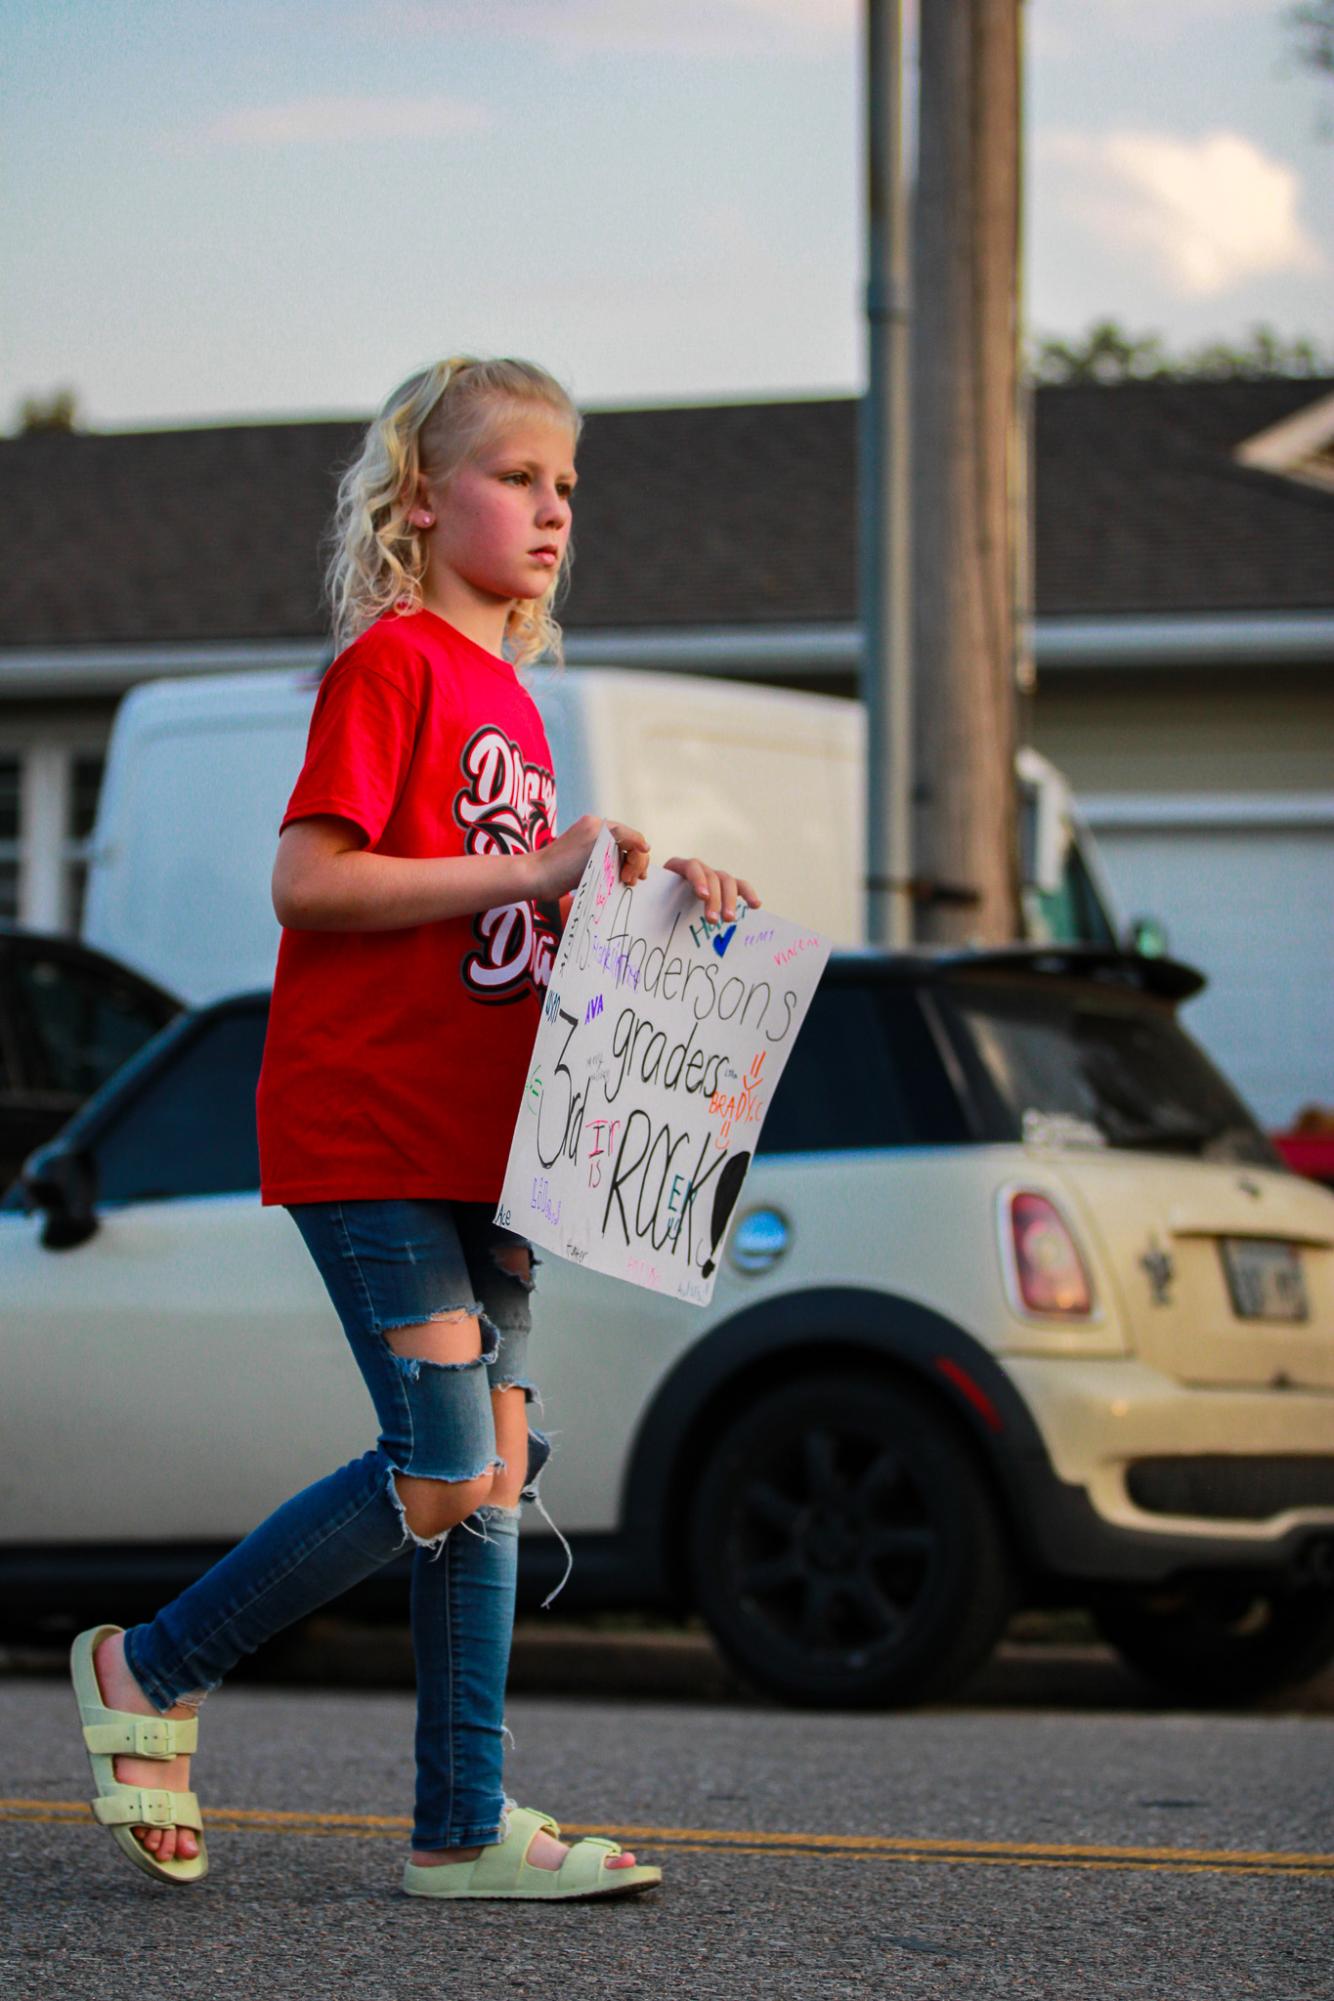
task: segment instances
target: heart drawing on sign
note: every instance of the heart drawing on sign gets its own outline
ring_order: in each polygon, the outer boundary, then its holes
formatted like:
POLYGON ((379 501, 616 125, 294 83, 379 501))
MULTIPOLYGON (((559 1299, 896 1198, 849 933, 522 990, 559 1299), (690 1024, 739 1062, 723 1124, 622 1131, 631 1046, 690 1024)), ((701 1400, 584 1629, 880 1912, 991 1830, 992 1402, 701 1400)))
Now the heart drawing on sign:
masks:
POLYGON ((735 922, 725 931, 715 935, 712 941, 713 948, 719 957, 723 956, 735 933, 737 926, 735 922))

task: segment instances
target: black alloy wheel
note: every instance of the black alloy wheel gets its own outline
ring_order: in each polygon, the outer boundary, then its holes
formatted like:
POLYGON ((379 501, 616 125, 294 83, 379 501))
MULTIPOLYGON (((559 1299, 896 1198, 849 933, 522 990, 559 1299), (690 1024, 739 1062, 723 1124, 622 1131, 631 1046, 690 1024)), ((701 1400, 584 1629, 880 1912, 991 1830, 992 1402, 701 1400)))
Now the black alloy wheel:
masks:
POLYGON ((758 1399, 718 1437, 701 1473, 691 1509, 689 1554, 695 1603, 728 1660, 757 1687, 790 1703, 844 1707, 894 1706, 944 1692, 970 1674, 990 1652, 1011 1608, 1011 1570, 1006 1539, 990 1492, 965 1441, 928 1398, 897 1382, 852 1373, 790 1381, 758 1399))
POLYGON ((1334 1658, 1334 1590, 1328 1584, 1289 1588, 1279 1583, 1259 1585, 1223 1578, 1174 1583, 1103 1597, 1092 1609, 1101 1634, 1130 1667, 1160 1690, 1198 1707, 1249 1701, 1305 1680, 1334 1658))

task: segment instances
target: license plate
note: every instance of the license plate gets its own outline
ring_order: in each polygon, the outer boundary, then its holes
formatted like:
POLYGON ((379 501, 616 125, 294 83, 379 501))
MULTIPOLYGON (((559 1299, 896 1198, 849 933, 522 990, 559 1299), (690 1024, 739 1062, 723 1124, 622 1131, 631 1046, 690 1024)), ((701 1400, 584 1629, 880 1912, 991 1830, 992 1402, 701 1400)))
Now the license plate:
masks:
POLYGON ((1310 1316, 1304 1276, 1297 1246, 1284 1242, 1243 1238, 1222 1238, 1221 1251, 1234 1313, 1240 1318, 1279 1321, 1304 1321, 1310 1316))

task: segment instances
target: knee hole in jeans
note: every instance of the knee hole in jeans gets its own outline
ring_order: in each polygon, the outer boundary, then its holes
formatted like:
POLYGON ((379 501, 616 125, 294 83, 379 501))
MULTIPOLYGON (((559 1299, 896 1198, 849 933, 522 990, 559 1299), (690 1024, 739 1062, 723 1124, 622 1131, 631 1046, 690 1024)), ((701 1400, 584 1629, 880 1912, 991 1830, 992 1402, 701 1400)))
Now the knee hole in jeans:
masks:
POLYGON ((516 1279, 525 1290, 532 1291, 534 1287, 532 1254, 527 1246, 507 1246, 493 1246, 491 1255, 496 1267, 507 1276, 516 1279))
POLYGON ((488 1501, 499 1467, 494 1467, 479 1476, 467 1480, 453 1481, 406 1474, 396 1470, 392 1473, 392 1485, 397 1498, 400 1517, 414 1541, 435 1542, 488 1501))
MULTIPOLYGON (((499 1457, 489 1467, 466 1479, 450 1480, 393 1470, 391 1481, 392 1493, 406 1533, 419 1543, 437 1544, 457 1524, 489 1501, 495 1475, 505 1469, 499 1457)), ((485 1366, 480 1309, 452 1308, 405 1326, 384 1328, 381 1335, 406 1375, 417 1376, 423 1366, 447 1369, 479 1369, 485 1366)))
POLYGON ((478 1361, 482 1353, 482 1337, 480 1319, 466 1309, 452 1309, 424 1321, 405 1326, 383 1329, 382 1338, 395 1354, 403 1361, 424 1361, 446 1366, 456 1366, 478 1361))

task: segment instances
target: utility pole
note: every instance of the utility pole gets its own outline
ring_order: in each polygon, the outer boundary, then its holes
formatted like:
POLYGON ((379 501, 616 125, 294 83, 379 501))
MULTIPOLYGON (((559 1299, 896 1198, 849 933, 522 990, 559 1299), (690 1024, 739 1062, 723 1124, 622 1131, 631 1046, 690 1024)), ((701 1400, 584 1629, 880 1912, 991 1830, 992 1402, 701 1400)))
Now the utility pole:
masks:
POLYGON ((921 0, 919 149, 913 268, 914 773, 913 849, 918 881, 916 934, 924 943, 1004 942, 1018 935, 1019 901, 1015 779, 1016 679, 1024 661, 1015 587, 1023 556, 1016 548, 1016 499, 1025 489, 1019 397, 1018 265, 1020 214, 1021 0, 921 0))
POLYGON ((866 858, 866 934, 871 943, 899 947, 912 944, 914 931, 911 873, 912 726, 909 347, 910 331, 908 225, 904 178, 901 0, 866 0, 867 266, 868 389, 860 413, 859 461, 860 575, 862 638, 861 690, 867 717, 866 858))

